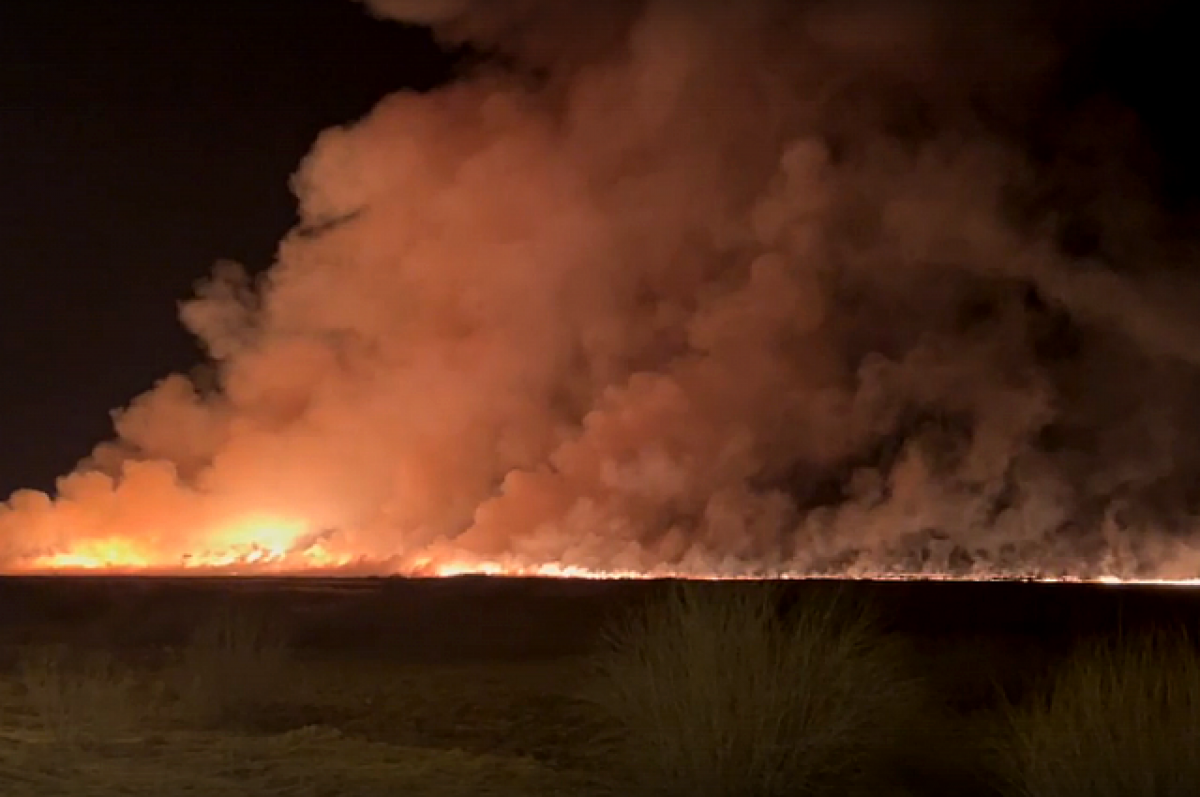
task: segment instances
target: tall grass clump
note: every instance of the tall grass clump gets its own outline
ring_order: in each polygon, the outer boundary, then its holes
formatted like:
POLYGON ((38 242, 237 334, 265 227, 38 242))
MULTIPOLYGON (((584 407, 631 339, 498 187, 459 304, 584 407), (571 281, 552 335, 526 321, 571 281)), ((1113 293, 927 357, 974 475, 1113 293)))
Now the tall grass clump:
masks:
POLYGON ((102 654, 74 654, 62 647, 45 647, 27 651, 20 662, 19 682, 26 706, 35 726, 53 742, 68 747, 78 747, 104 742, 120 741, 142 732, 153 713, 151 697, 142 680, 110 657, 102 654))
POLYGON ((620 776, 633 793, 673 795, 854 795, 891 787, 889 768, 909 724, 920 717, 922 703, 920 685, 908 675, 907 658, 895 642, 878 631, 869 613, 834 594, 820 594, 783 613, 775 589, 686 584, 609 632, 593 698, 616 725, 613 742, 620 776))
POLYGON ((1123 797, 1200 795, 1200 652, 1188 635, 1159 633, 1086 645, 1076 652, 1050 681, 1048 690, 1027 704, 1008 708, 1000 753, 1003 777, 1011 793, 1028 797, 1123 797))
POLYGON ((263 615, 227 606, 217 611, 195 630, 179 661, 176 684, 180 701, 188 717, 202 725, 245 722, 264 709, 281 700, 283 691, 289 685, 288 670, 290 651, 285 634, 263 615))

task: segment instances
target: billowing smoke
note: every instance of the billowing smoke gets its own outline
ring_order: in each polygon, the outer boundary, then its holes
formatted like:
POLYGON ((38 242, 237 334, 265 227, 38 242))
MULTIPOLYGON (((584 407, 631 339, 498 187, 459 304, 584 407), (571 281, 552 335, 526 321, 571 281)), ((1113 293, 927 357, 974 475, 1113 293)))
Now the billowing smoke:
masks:
POLYGON ((212 354, 208 373, 167 378, 116 417, 117 436, 61 481, 58 497, 19 492, 0 511, 0 557, 11 569, 80 555, 161 566, 261 548, 276 556, 402 570, 447 563, 727 574, 771 572, 1197 576, 1200 431, 1192 417, 1200 391, 1200 333, 1191 316, 1200 286, 1172 263, 1176 251, 1138 178, 1139 137, 1119 108, 1095 106, 1046 115, 1070 18, 1032 4, 875 3, 366 0, 372 13, 420 24, 504 58, 436 92, 387 96, 365 119, 322 133, 293 180, 302 219, 260 284, 224 264, 181 313, 212 354))

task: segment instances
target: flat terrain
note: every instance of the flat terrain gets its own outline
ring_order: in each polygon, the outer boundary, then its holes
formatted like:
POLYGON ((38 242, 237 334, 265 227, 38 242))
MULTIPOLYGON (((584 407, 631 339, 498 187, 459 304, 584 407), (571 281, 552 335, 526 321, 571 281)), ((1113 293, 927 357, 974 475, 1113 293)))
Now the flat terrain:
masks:
MULTIPOLYGON (((365 650, 418 659, 541 659, 580 654, 593 648, 599 628, 607 621, 664 593, 674 582, 467 577, 452 578, 244 578, 0 577, 0 646, 38 642, 75 642, 85 638, 119 646, 168 645, 185 641, 194 626, 218 606, 251 609, 291 628, 293 642, 306 649, 365 650)), ((887 629, 923 638, 1018 637, 1031 644, 1055 645, 1078 635, 1169 623, 1192 624, 1200 620, 1200 587, 1009 582, 833 581, 789 581, 779 585, 785 596, 799 600, 812 591, 834 589, 873 605, 887 629)), ((712 590, 739 590, 749 582, 722 582, 703 585, 712 590)))
MULTIPOLYGON (((0 794, 294 795, 621 793, 603 762, 605 728, 588 701, 592 658, 606 625, 667 592, 670 582, 619 582, 467 577, 448 579, 153 579, 147 578, 0 578, 0 794)), ((1162 626, 1193 626, 1200 617, 1200 589, 1014 583, 792 582, 781 586, 784 601, 802 601, 815 591, 835 589, 875 607, 883 627, 907 640, 931 686, 963 717, 988 710, 1002 694, 1018 700, 1081 638, 1162 626)), ((704 585, 718 591, 750 588, 745 582, 704 585)))

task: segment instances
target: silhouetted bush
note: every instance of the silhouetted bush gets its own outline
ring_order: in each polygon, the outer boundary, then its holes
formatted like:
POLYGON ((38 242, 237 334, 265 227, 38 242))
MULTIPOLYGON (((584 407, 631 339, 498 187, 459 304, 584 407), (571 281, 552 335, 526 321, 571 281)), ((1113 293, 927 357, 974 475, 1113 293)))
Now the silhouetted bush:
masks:
POLYGON ((1023 705, 1008 708, 999 750, 1002 775, 1010 793, 1032 797, 1139 797, 1143 796, 1168 797, 1200 794, 1200 654, 1185 634, 1156 634, 1089 644, 1081 648, 1050 681, 1047 691, 1023 705))
POLYGON ((742 585, 736 588, 687 585, 610 632, 593 699, 617 724, 613 742, 620 774, 634 793, 705 795, 797 795, 895 793, 894 760, 900 756, 908 726, 920 722, 924 702, 920 685, 909 674, 906 655, 896 642, 878 631, 869 613, 833 595, 816 596, 780 613, 774 590, 742 585))

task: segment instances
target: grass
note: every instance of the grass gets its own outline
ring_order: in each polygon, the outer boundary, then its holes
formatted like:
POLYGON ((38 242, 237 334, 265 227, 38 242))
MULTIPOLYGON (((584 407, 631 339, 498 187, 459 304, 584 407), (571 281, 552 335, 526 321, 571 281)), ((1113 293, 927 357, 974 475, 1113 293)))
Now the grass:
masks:
POLYGON ((274 703, 285 702, 288 698, 286 692, 292 684, 288 671, 290 651, 284 631, 264 615, 224 606, 196 629, 174 670, 173 683, 180 707, 191 721, 208 726, 250 721, 274 703))
POLYGON ((565 764, 555 745, 571 736, 575 705, 567 685, 555 693, 546 687, 572 670, 561 667, 552 672, 521 666, 431 668, 370 660, 298 656, 275 625, 261 614, 222 609, 196 628, 186 645, 172 654, 139 662, 98 654, 80 659, 78 647, 30 647, 22 650, 11 678, 0 679, 0 794, 22 797, 148 796, 369 797, 389 795, 544 795, 579 792, 588 779, 565 764))
POLYGON ((41 733, 56 746, 74 748, 125 738, 145 728, 152 720, 151 701, 146 693, 148 688, 110 656, 96 652, 73 653, 65 646, 37 648, 28 652, 20 664, 18 712, 27 715, 34 730, 41 733))
POLYGON ((672 795, 874 794, 898 777, 891 767, 913 725, 918 724, 924 707, 921 691, 896 640, 879 633, 867 612, 834 595, 815 595, 788 613, 779 612, 775 591, 761 588, 714 589, 706 585, 687 585, 610 632, 608 653, 599 662, 599 682, 593 696, 617 728, 616 768, 637 793, 672 795))
POLYGON ((1008 708, 1000 751, 1000 769, 1011 793, 1023 797, 1171 797, 1200 794, 1200 652, 1186 633, 1148 635, 1086 644, 1056 672, 1045 692, 1025 705, 1008 708))
POLYGON ((13 797, 106 795, 236 797, 367 797, 469 795, 554 795, 554 775, 533 761, 455 751, 371 743, 316 726, 268 736, 235 733, 168 735, 149 745, 143 743, 81 751, 67 758, 33 745, 0 747, 0 790, 13 797))
MULTIPOLYGON (((490 584, 467 583, 450 597, 477 590, 476 605, 503 618, 481 642, 484 609, 422 600, 399 632, 382 598, 370 615, 355 596, 300 593, 287 605, 230 589, 188 609, 147 597, 163 616, 149 630, 28 623, 0 640, 0 794, 16 797, 170 796, 339 797, 386 795, 774 795, 909 795, 1161 797, 1200 793, 1200 660, 1186 635, 1122 636, 1086 646, 1064 660, 1060 641, 943 633, 900 638, 884 632, 862 605, 815 585, 769 589, 747 584, 692 584, 671 592, 650 584, 639 594, 656 597, 598 636, 595 622, 586 631, 593 646, 549 643, 568 626, 532 612, 510 623, 514 602, 495 607, 490 584), (513 630, 543 634, 532 648, 552 654, 514 656, 513 630), (379 635, 352 629, 334 638, 313 630, 378 621, 379 635), (458 622, 447 622, 445 605, 459 607, 458 622)), ((102 622, 129 623, 141 616, 132 589, 120 615, 102 622)), ((579 609, 555 604, 551 618, 579 609)))

